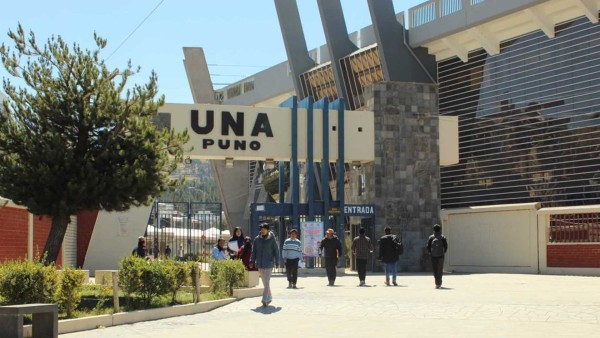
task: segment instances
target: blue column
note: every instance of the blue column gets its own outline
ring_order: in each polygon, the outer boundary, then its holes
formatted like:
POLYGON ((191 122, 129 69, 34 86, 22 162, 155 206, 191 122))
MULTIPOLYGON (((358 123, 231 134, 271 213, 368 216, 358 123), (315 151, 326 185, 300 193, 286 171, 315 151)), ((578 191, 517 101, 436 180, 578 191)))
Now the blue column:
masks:
POLYGON ((297 97, 294 96, 293 104, 292 109, 292 151, 291 174, 292 194, 292 224, 294 227, 298 227, 298 215, 300 190, 299 179, 298 149, 298 104, 297 97))
POLYGON ((344 139, 345 135, 344 124, 344 99, 341 98, 334 101, 332 104, 333 109, 337 109, 338 113, 338 155, 336 175, 336 182, 337 198, 339 202, 340 213, 337 217, 337 223, 336 225, 338 236, 342 242, 342 255, 344 258, 344 266, 345 264, 345 215, 344 211, 345 201, 344 181, 345 175, 345 144, 344 139))
POLYGON ((330 198, 330 188, 329 181, 330 177, 329 148, 329 102, 327 98, 324 98, 314 103, 314 109, 322 109, 322 126, 323 156, 321 162, 321 198, 323 202, 323 218, 322 220, 325 226, 328 227, 330 198))
MULTIPOLYGON (((298 101, 296 96, 293 96, 279 105, 282 107, 287 107, 291 108, 292 122, 291 134, 292 153, 290 173, 290 177, 292 192, 292 225, 296 227, 298 226, 298 215, 299 193, 299 177, 298 154, 298 101)), ((282 193, 285 189, 285 177, 281 172, 282 165, 280 164, 279 182, 280 188, 280 202, 282 208, 285 201, 281 196, 282 193)), ((283 239, 285 235, 284 218, 282 215, 279 224, 279 233, 280 239, 283 239)))
POLYGON ((314 165, 314 137, 313 139, 314 131, 314 114, 313 109, 314 101, 312 97, 308 97, 299 102, 299 108, 307 108, 307 148, 306 171, 307 184, 306 197, 308 212, 307 219, 311 221, 314 220, 314 188, 315 184, 314 165))

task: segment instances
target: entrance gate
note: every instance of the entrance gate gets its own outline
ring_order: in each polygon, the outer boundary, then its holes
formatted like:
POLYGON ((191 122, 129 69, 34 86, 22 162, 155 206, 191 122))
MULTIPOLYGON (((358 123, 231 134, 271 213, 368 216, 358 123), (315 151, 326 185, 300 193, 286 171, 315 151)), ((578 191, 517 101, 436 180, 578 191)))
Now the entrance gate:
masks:
POLYGON ((206 263, 209 259, 212 247, 222 235, 222 212, 221 203, 187 202, 166 202, 160 201, 154 203, 145 234, 147 253, 155 258, 161 257, 174 258, 181 260, 199 260, 206 263))
MULTIPOLYGON (((164 105, 160 111, 168 113, 169 123, 177 130, 189 129, 190 142, 196 146, 188 153, 190 157, 225 161, 224 168, 233 168, 235 160, 265 161, 265 166, 273 168, 277 161, 279 169, 279 203, 252 204, 252 214, 249 234, 256 235, 258 231, 257 226, 260 220, 275 219, 277 226, 272 227, 281 246, 290 227, 299 228, 302 218, 310 221, 322 220, 324 227, 335 229, 342 243, 342 256, 346 251, 346 238, 350 231, 348 217, 361 216, 373 217, 374 213, 367 215, 349 214, 345 202, 346 168, 349 163, 357 164, 372 162, 375 158, 374 147, 368 146, 375 143, 374 113, 366 111, 354 112, 345 110, 345 101, 342 97, 332 102, 325 98, 315 102, 313 98, 307 97, 299 101, 295 95, 276 108, 211 105, 164 105), (303 183, 305 203, 301 203, 300 162, 305 163, 306 179, 303 183), (285 181, 286 162, 289 163, 289 189, 285 181), (289 191, 290 198, 284 198, 289 191)), ((170 229, 188 229, 184 241, 176 234, 169 243, 186 246, 188 254, 205 256, 206 241, 193 234, 197 228, 191 223, 192 213, 187 210, 187 219, 181 220, 185 225, 169 225, 170 229)), ((153 224, 157 224, 150 234, 161 233, 162 212, 157 205, 153 224)), ((160 239, 152 240, 159 253, 163 244, 160 239)), ((306 262, 310 265, 318 264, 318 259, 306 262)), ((340 260, 340 266, 348 266, 346 261, 340 260)))
MULTIPOLYGON (((324 231, 329 228, 333 229, 337 232, 335 225, 342 223, 336 218, 341 217, 335 212, 331 212, 335 207, 331 209, 325 220, 323 202, 317 201, 313 204, 314 210, 314 214, 309 216, 308 212, 309 208, 307 203, 301 203, 297 205, 297 210, 298 224, 294 224, 293 219, 293 204, 289 203, 253 203, 251 206, 251 233, 253 238, 258 235, 259 230, 258 225, 264 223, 269 223, 271 231, 273 232, 281 249, 289 231, 295 228, 298 232, 298 236, 302 241, 302 229, 300 225, 301 222, 309 221, 322 222, 323 226, 320 238, 324 237, 324 231)), ((369 237, 373 240, 375 213, 375 209, 374 205, 368 204, 354 205, 346 204, 344 207, 344 235, 337 234, 341 240, 346 239, 342 244, 342 254, 346 260, 344 263, 341 259, 338 266, 348 266, 355 270, 355 260, 353 255, 348 254, 352 239, 358 235, 358 230, 361 226, 365 228, 369 237), (356 218, 360 221, 360 225, 351 225, 356 218)), ((306 268, 314 268, 323 267, 320 254, 313 256, 303 256, 306 268)), ((374 264, 374 258, 369 265, 372 271, 374 264)), ((279 262, 281 267, 283 262, 279 262)))

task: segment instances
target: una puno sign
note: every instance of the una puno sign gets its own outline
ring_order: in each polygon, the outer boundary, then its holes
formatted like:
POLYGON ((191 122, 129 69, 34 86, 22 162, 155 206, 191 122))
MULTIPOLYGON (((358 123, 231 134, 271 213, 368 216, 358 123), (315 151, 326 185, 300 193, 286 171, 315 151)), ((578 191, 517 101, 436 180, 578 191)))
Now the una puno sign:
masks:
MULTIPOLYGON (((171 127, 179 131, 187 128, 190 135, 190 145, 195 148, 189 153, 190 157, 205 159, 262 160, 266 159, 283 160, 290 160, 292 153, 292 116, 290 108, 283 108, 190 104, 166 104, 159 109, 162 117, 168 120, 171 127)), ((369 162, 374 160, 374 123, 373 112, 365 111, 345 111, 344 117, 345 137, 345 162, 369 162)), ((314 122, 311 129, 307 124, 307 109, 298 109, 298 158, 302 161, 306 159, 308 136, 313 138, 314 161, 320 161, 323 155, 323 114, 321 110, 314 109, 314 122)), ((337 159, 338 149, 338 111, 329 111, 329 155, 332 162, 337 159)))

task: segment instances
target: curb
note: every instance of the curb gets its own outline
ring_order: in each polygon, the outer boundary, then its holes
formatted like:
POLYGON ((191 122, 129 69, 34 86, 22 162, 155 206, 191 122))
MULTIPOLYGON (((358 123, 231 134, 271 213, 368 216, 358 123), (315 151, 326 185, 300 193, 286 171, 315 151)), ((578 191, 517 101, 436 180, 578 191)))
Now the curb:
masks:
MULTIPOLYGON (((72 319, 58 320, 58 334, 63 334, 91 330, 99 328, 121 325, 180 316, 189 315, 211 311, 222 306, 227 305, 241 299, 260 296, 263 291, 263 287, 256 287, 252 288, 235 289, 232 298, 223 299, 190 304, 178 305, 167 307, 103 315, 72 319)), ((32 325, 25 325, 23 329, 23 337, 32 337, 32 325)))

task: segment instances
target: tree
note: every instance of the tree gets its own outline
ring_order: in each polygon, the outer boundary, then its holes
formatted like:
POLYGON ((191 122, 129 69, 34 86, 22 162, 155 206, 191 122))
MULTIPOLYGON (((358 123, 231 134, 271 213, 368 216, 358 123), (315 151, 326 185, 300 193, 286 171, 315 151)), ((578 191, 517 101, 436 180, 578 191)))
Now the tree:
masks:
POLYGON ((9 99, 3 103, 5 112, 0 118, 0 195, 26 207, 32 214, 49 216, 52 220, 50 233, 44 248, 47 264, 56 260, 71 216, 83 210, 124 211, 133 206, 148 205, 153 198, 179 183, 168 176, 183 159, 184 145, 189 139, 187 132, 177 133, 170 129, 160 127, 153 123, 158 107, 164 103, 164 96, 157 98, 157 76, 153 71, 145 85, 134 85, 127 89, 128 79, 139 72, 139 67, 134 71, 130 61, 125 69, 110 70, 99 56, 108 42, 94 33, 96 47, 92 50, 83 49, 75 42, 71 47, 59 36, 51 36, 43 46, 38 45, 33 31, 26 35, 20 24, 16 31, 9 31, 8 35, 14 44, 14 52, 3 43, 0 50, 3 65, 11 76, 22 79, 24 86, 17 88, 8 78, 3 79, 3 87, 9 99))

